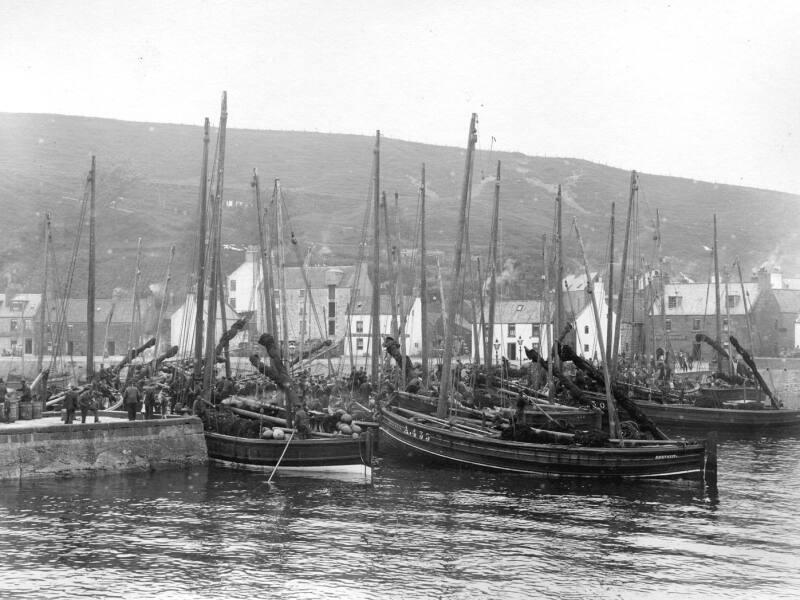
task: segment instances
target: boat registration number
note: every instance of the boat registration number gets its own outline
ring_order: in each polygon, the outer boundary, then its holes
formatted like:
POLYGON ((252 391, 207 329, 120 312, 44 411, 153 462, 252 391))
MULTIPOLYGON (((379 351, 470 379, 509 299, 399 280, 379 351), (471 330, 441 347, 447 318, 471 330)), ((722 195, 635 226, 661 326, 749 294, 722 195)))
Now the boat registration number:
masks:
POLYGON ((679 458, 677 454, 669 454, 667 455, 659 455, 655 456, 655 460, 675 459, 679 458))
POLYGON ((424 441, 429 442, 431 438, 430 434, 426 432, 417 430, 418 429, 407 427, 409 426, 404 426, 404 433, 409 436, 424 441))

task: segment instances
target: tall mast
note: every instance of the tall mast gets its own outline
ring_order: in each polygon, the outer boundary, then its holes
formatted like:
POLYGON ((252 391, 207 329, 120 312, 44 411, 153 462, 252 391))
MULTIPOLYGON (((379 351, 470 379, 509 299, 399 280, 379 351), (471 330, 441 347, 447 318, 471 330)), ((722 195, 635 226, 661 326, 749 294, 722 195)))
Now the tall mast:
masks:
POLYGON ((95 297, 95 222, 96 178, 96 169, 95 156, 93 155, 91 160, 90 183, 90 202, 89 209, 90 213, 89 228, 89 250, 88 273, 87 316, 87 352, 86 375, 87 381, 91 381, 94 374, 94 337, 95 297))
POLYGON ((497 256, 499 213, 501 170, 501 162, 497 161, 496 177, 494 191, 494 201, 492 217, 490 247, 490 254, 487 267, 490 269, 488 320, 487 332, 485 332, 483 341, 484 349, 484 366, 487 371, 490 371, 492 367, 492 339, 494 335, 496 296, 496 275, 498 268, 498 256, 497 256))
POLYGON ((612 372, 616 372, 617 355, 619 344, 622 311, 624 296, 624 285, 626 280, 629 242, 631 230, 631 224, 635 195, 638 188, 636 171, 634 169, 631 173, 628 207, 622 255, 622 260, 620 276, 620 280, 621 284, 618 292, 617 311, 618 318, 614 330, 614 337, 612 345, 613 356, 612 359, 612 372))
MULTIPOLYGON (((730 318, 730 309, 728 300, 729 294, 729 272, 726 266, 724 269, 725 275, 724 298, 725 314, 727 325, 726 337, 730 336, 733 333, 730 318)), ((730 374, 733 374, 733 363, 731 359, 727 365, 730 374)), ((733 356, 732 351, 730 356, 733 356)))
POLYGON ((42 371, 47 313, 48 264, 50 233, 50 213, 46 212, 44 218, 44 245, 42 295, 40 305, 40 317, 38 343, 37 368, 38 373, 42 371))
POLYGON ((658 266, 659 280, 659 287, 658 291, 660 298, 660 309, 662 320, 661 326, 664 337, 664 356, 666 361, 666 351, 670 348, 669 335, 666 326, 666 302, 665 295, 666 291, 664 273, 661 258, 662 254, 661 249, 660 215, 658 209, 656 209, 656 245, 657 257, 656 262, 658 266))
POLYGON ((204 126, 203 149, 199 198, 200 207, 198 268, 195 295, 196 312, 195 321, 195 330, 194 367, 193 374, 195 380, 199 380, 202 375, 203 337, 203 320, 205 285, 205 268, 207 227, 208 173, 209 134, 210 126, 209 120, 206 116, 204 126))
POLYGON ((615 222, 615 204, 613 201, 611 206, 610 229, 609 263, 608 286, 607 320, 606 343, 606 357, 609 361, 613 355, 613 312, 612 308, 613 304, 614 278, 614 244, 615 222))
POLYGON ((272 313, 274 306, 272 300, 272 295, 270 271, 270 263, 266 241, 266 230, 264 222, 264 213, 261 199, 259 178, 256 170, 254 168, 252 186, 254 188, 255 200, 255 204, 257 212, 259 236, 260 264, 262 272, 262 290, 264 309, 264 328, 274 333, 274 329, 271 329, 273 321, 272 313))
POLYGON ((214 384, 216 317, 216 300, 218 269, 215 257, 220 247, 219 240, 221 233, 222 203, 224 178, 224 167, 227 113, 227 93, 223 91, 218 138, 216 190, 213 198, 210 240, 209 246, 212 252, 212 257, 210 261, 211 273, 209 288, 209 299, 207 313, 205 348, 205 362, 203 376, 203 390, 205 400, 210 401, 212 389, 214 384))
POLYGON ((126 353, 138 346, 138 339, 136 344, 134 344, 133 335, 138 298, 137 294, 138 290, 139 279, 141 274, 140 267, 141 263, 142 243, 142 238, 139 236, 137 243, 137 256, 134 280, 132 291, 131 319, 130 324, 128 341, 126 349, 126 353))
POLYGON ((277 267, 279 284, 280 300, 281 327, 282 331, 281 352, 282 360, 286 362, 289 352, 289 335, 286 290, 286 264, 283 225, 282 195, 280 181, 277 177, 274 181, 273 200, 275 207, 276 224, 277 232, 276 238, 277 248, 277 257, 278 263, 277 267))
POLYGON ((556 305, 552 346, 552 360, 554 360, 556 365, 560 364, 560 359, 558 354, 557 341, 561 336, 561 332, 565 325, 563 306, 563 247, 562 243, 563 239, 562 234, 562 194, 561 185, 559 184, 557 192, 556 203, 556 262, 555 301, 556 305))
MULTIPOLYGON (((713 216, 713 245, 714 267, 715 291, 715 340, 719 346, 721 342, 721 325, 720 302, 719 270, 718 259, 717 234, 717 228, 716 213, 713 216)), ((718 372, 722 372, 722 362, 723 358, 721 354, 717 351, 717 366, 718 372)))
POLYGON ((587 291, 590 296, 592 308, 598 339, 598 345, 600 350, 603 367, 606 398, 608 412, 609 428, 610 434, 613 439, 621 439, 621 433, 616 406, 616 402, 611 389, 610 371, 607 359, 605 355, 605 348, 602 337, 602 332, 599 313, 589 269, 586 259, 585 251, 576 217, 573 221, 584 265, 587 282, 587 291))
POLYGON ((443 418, 447 415, 453 350, 453 334, 455 323, 455 314, 458 308, 457 299, 459 295, 457 291, 461 273, 463 248, 466 225, 466 216, 475 144, 477 140, 476 124, 478 115, 474 112, 471 117, 465 163, 465 174, 462 188, 461 201, 457 230, 457 238, 455 247, 452 289, 448 301, 447 322, 440 387, 437 416, 443 418))
POLYGON ((384 224, 387 259, 387 273, 389 281, 389 291, 391 306, 391 319, 390 334, 399 344, 400 340, 398 336, 397 292, 397 286, 394 269, 391 234, 389 226, 388 207, 385 191, 381 195, 381 202, 383 206, 384 224))
POLYGON ((376 133, 376 139, 374 151, 375 161, 375 168, 373 190, 374 188, 373 251, 373 272, 371 318, 371 378, 373 386, 378 386, 378 369, 381 355, 380 310, 379 265, 380 261, 380 242, 379 238, 380 232, 380 132, 379 129, 376 133))
POLYGON ((425 223, 426 181, 425 165, 423 162, 421 172, 421 182, 420 191, 421 205, 420 212, 421 216, 420 231, 420 288, 421 310, 422 373, 423 389, 427 389, 428 383, 429 340, 428 333, 428 306, 426 268, 427 259, 425 223))
MULTIPOLYGON (((552 288, 551 275, 552 275, 551 264, 551 247, 548 245, 546 233, 542 238, 543 268, 543 278, 542 303, 544 310, 540 308, 540 315, 539 350, 540 356, 544 356, 544 348, 553 348, 553 329, 551 329, 552 321, 551 315, 552 307, 549 301, 549 293, 552 288)), ((555 392, 553 378, 553 360, 549 359, 547 366, 547 377, 549 396, 551 399, 555 397, 555 392)))

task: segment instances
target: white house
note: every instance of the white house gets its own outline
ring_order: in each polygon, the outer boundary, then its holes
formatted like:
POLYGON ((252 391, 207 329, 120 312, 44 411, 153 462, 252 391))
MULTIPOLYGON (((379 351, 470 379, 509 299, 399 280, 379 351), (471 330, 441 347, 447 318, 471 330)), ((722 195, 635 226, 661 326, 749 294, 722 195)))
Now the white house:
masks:
MULTIPOLYGON (((354 303, 350 325, 351 336, 344 340, 344 354, 348 356, 361 357, 370 357, 372 352, 371 343, 371 311, 372 307, 371 298, 359 299, 354 303)), ((421 318, 421 302, 419 297, 413 298, 405 297, 398 304, 397 310, 398 320, 402 319, 401 315, 404 311, 406 316, 404 333, 401 344, 405 349, 405 353, 410 356, 419 356, 421 352, 422 323, 421 318)), ((391 301, 389 296, 380 296, 379 326, 382 339, 392 333, 392 316, 391 301)))
MULTIPOLYGON (((492 332, 492 351, 496 354, 492 358, 493 362, 505 358, 511 361, 526 360, 523 347, 533 348, 547 359, 552 337, 552 306, 546 313, 540 301, 532 300, 509 300, 495 303, 494 328, 492 332)), ((585 276, 568 276, 562 282, 566 292, 563 297, 565 315, 572 316, 573 336, 568 336, 568 343, 574 335, 574 349, 578 355, 588 359, 601 358, 593 310, 587 289, 585 276)), ((594 282, 594 294, 600 316, 603 340, 605 344, 608 309, 603 282, 597 274, 593 274, 594 282)), ((483 348, 479 343, 479 354, 483 359, 483 348)), ((488 316, 488 303, 485 303, 485 311, 488 316)), ((612 317, 612 328, 616 318, 612 317)), ((478 341, 473 338, 473 345, 478 341)))
MULTIPOLYGON (((523 347, 533 348, 538 352, 544 347, 546 353, 551 326, 543 322, 543 312, 541 302, 534 300, 511 300, 496 302, 495 306, 494 325, 490 338, 491 342, 492 362, 498 362, 502 357, 511 361, 526 360, 523 347)), ((484 361, 484 348, 482 344, 476 337, 473 329, 472 338, 473 349, 477 344, 479 358, 484 361)), ((485 308, 488 321, 488 307, 485 308)))
POLYGON ((0 350, 4 354, 16 354, 20 355, 34 353, 34 319, 38 316, 41 299, 41 294, 27 293, 12 294, 0 294, 0 350))
MULTIPOLYGON (((568 291, 564 298, 568 305, 565 310, 573 316, 574 336, 574 348, 577 355, 589 360, 594 359, 601 360, 602 356, 599 340, 603 339, 604 349, 607 345, 607 329, 609 308, 603 281, 599 274, 592 272, 593 286, 593 294, 599 317, 601 332, 597 331, 591 296, 587 292, 586 275, 570 276, 564 279, 564 288, 568 291)), ((612 313, 612 331, 616 324, 616 316, 612 313)))
MULTIPOLYGON (((195 341, 195 318, 197 311, 195 294, 187 294, 185 302, 176 309, 170 316, 170 344, 179 346, 183 355, 187 355, 192 353, 195 341)), ((222 315, 217 307, 216 316, 215 338, 219 339, 225 331, 222 315)), ((229 328, 240 318, 231 307, 226 306, 225 325, 229 328)), ((236 348, 240 343, 247 342, 247 330, 245 329, 230 341, 229 345, 231 349, 236 348)), ((203 305, 204 321, 208 319, 208 301, 203 305)), ((204 326, 204 336, 206 331, 204 326)))
MULTIPOLYGON (((284 268, 288 340, 313 339, 341 339, 347 331, 347 308, 352 296, 361 297, 370 295, 371 284, 367 274, 366 264, 359 269, 353 266, 324 266, 288 267, 284 268)), ((252 248, 246 251, 245 261, 228 278, 228 302, 238 312, 255 311, 255 322, 258 332, 267 332, 269 328, 265 322, 262 287, 262 269, 258 251, 252 248)), ((273 293, 273 304, 279 316, 281 313, 281 293, 276 289, 273 293)), ((274 285, 279 286, 277 272, 274 276, 274 285)), ((281 318, 278 318, 278 327, 281 328, 281 318)))

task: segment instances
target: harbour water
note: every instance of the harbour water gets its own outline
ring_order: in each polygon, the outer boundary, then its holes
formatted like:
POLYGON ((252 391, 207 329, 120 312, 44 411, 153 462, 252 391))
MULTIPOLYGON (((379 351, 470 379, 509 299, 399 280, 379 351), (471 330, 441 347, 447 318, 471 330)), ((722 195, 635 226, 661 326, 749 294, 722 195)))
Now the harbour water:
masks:
POLYGON ((279 478, 269 486, 264 475, 236 472, 210 466, 193 470, 26 482, 0 487, 0 598, 234 598, 257 597, 314 598, 792 598, 800 589, 797 557, 800 553, 800 437, 721 442, 719 450, 720 473, 717 493, 695 485, 542 481, 490 473, 414 466, 397 457, 381 458, 371 487, 327 480, 279 478))

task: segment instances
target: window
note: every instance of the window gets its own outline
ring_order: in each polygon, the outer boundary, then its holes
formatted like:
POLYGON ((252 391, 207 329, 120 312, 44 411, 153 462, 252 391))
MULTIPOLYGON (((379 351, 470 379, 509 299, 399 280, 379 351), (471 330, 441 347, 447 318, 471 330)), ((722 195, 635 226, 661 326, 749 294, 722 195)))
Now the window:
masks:
POLYGON ((727 307, 729 308, 733 308, 737 306, 739 302, 740 296, 738 295, 733 294, 727 296, 727 307))
POLYGON ((334 302, 329 302, 328 307, 328 316, 332 318, 336 316, 336 303, 334 302))
POLYGON ((364 338, 357 338, 356 341, 356 347, 357 351, 362 352, 364 349, 364 338))
POLYGON ((509 323, 507 327, 507 336, 510 337, 515 337, 516 335, 516 325, 512 323, 509 323))
POLYGON ((336 325, 336 321, 332 319, 328 321, 328 335, 332 336, 335 335, 336 325))
POLYGON ((666 319, 664 325, 665 331, 670 332, 672 329, 671 319, 666 319))
POLYGON ((356 333, 363 333, 364 329, 363 324, 364 326, 363 321, 356 321, 356 333))
POLYGON ((701 328, 701 319, 697 318, 693 320, 693 331, 699 331, 701 328))
POLYGON ((674 309, 682 307, 682 297, 676 295, 674 296, 668 296, 668 309, 674 309))
POLYGON ((10 322, 10 330, 12 331, 16 331, 18 327, 18 321, 14 319, 13 318, 10 322))
POLYGON ((589 334, 590 330, 588 325, 585 325, 584 329, 584 333, 587 334, 589 334))
POLYGON ((722 328, 724 329, 722 330, 727 332, 729 327, 728 319, 727 318, 723 318, 722 323, 722 328))
POLYGON ((305 289, 300 289, 299 292, 299 296, 300 298, 304 298, 305 296, 305 289))
POLYGON ((71 356, 74 354, 74 344, 71 340, 67 342, 67 354, 71 356))
POLYGON ((32 339, 26 337, 25 342, 25 353, 28 354, 32 354, 33 350, 33 348, 32 339))
POLYGON ((538 337, 541 335, 541 331, 540 324, 536 323, 535 323, 531 325, 532 331, 532 337, 538 337))
POLYGON ((234 279, 230 279, 229 282, 229 291, 234 292, 236 291, 236 280, 234 279))
POLYGON ((107 343, 107 353, 112 356, 116 354, 115 349, 115 341, 109 340, 107 343))
POLYGON ((336 286, 334 285, 329 285, 328 288, 328 299, 331 300, 335 300, 336 298, 336 286))
POLYGON ((589 346, 588 344, 584 344, 584 353, 588 353, 589 351, 589 346))
POLYGON ((236 298, 229 298, 229 303, 230 307, 236 310, 236 298))

